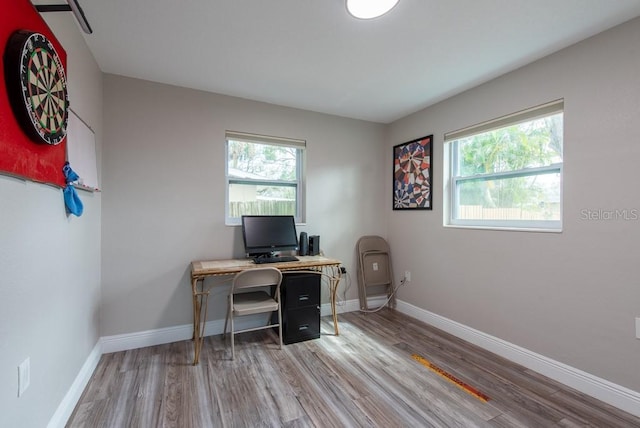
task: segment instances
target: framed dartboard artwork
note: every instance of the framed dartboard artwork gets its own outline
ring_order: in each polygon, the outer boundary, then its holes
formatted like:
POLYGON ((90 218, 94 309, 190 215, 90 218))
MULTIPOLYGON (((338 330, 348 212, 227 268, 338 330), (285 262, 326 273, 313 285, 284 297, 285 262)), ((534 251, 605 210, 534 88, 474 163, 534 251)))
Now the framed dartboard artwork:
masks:
POLYGON ((432 155, 433 135, 429 135, 393 147, 393 210, 417 209, 432 210, 432 155))

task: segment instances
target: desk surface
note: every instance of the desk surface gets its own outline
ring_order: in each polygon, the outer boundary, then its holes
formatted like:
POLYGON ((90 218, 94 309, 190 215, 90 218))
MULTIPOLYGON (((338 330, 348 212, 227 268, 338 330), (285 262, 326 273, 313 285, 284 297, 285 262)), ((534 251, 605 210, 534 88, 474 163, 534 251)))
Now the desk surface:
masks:
POLYGON ((212 275, 227 275, 236 273, 244 270, 261 267, 274 267, 281 270, 290 270, 316 268, 326 266, 338 266, 342 263, 338 260, 321 256, 296 256, 299 261, 258 264, 256 264, 250 259, 236 259, 222 260, 200 261, 195 261, 191 263, 191 274, 192 278, 200 278, 212 275))

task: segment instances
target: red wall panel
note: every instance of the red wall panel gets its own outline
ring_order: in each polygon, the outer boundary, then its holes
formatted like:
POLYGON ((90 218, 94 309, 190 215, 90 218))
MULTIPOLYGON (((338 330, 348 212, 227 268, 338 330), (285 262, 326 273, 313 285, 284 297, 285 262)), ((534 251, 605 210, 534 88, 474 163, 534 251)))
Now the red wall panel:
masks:
POLYGON ((4 69, 3 55, 9 38, 14 31, 22 29, 40 33, 46 36, 53 44, 66 70, 66 53, 49 28, 29 0, 0 0, 0 48, 2 55, 0 55, 0 172, 40 182, 50 183, 62 187, 66 184, 62 170, 66 157, 66 137, 60 144, 52 145, 37 143, 30 139, 21 128, 15 117, 8 98, 4 69))

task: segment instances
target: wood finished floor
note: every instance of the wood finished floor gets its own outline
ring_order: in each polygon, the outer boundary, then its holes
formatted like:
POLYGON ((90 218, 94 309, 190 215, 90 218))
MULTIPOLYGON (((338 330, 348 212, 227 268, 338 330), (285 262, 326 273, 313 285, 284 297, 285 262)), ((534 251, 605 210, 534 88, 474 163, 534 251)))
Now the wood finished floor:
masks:
POLYGON ((228 347, 219 335, 206 338, 199 366, 192 366, 193 345, 187 341, 103 355, 93 376, 68 423, 68 427, 452 427, 640 427, 640 419, 598 401, 400 313, 386 309, 376 314, 348 313, 339 315, 341 336, 334 336, 330 318, 323 318, 321 339, 284 346, 278 351, 273 332, 264 330, 236 336, 236 361, 231 361, 228 347), (470 386, 489 396, 489 402, 481 401, 411 358, 411 354, 418 354, 470 386))

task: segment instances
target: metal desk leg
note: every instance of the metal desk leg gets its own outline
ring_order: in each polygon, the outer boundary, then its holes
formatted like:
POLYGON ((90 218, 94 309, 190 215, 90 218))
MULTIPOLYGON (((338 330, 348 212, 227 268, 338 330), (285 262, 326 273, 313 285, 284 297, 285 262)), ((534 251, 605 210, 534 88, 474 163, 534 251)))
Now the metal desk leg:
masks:
POLYGON ((338 270, 336 275, 334 270, 334 274, 330 276, 329 282, 330 288, 330 302, 333 320, 334 326, 334 332, 337 337, 339 334, 339 330, 337 312, 336 306, 337 296, 337 292, 341 277, 340 271, 338 270))
POLYGON ((200 353, 204 339, 208 304, 209 291, 204 289, 204 279, 193 279, 192 282, 193 306, 194 315, 193 322, 194 358, 193 365, 197 365, 199 362, 200 353), (198 289, 198 282, 201 281, 201 286, 199 291, 198 289))

